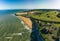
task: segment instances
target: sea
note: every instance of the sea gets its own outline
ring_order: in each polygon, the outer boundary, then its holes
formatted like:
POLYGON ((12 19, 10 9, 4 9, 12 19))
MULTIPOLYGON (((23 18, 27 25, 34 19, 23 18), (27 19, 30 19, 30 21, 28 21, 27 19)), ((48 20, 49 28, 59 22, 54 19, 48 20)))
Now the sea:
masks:
POLYGON ((44 41, 41 36, 40 34, 39 36, 39 32, 37 28, 38 27, 34 21, 33 22, 33 27, 31 28, 33 28, 31 33, 29 30, 23 28, 25 28, 25 25, 22 25, 21 20, 20 20, 15 16, 12 15, 15 14, 18 12, 29 11, 25 9, 17 9, 19 10, 15 9, 13 10, 0 10, 0 41, 44 41))
POLYGON ((19 19, 15 16, 13 15, 16 14, 18 12, 22 12, 27 10, 22 9, 24 10, 18 9, 20 10, 0 10, 0 41, 29 41, 30 39, 30 34, 31 32, 24 27, 26 26, 22 24, 20 19, 19 19))
POLYGON ((18 12, 29 11, 26 9, 15 9, 11 10, 0 10, 0 15, 10 14, 14 14, 18 12))

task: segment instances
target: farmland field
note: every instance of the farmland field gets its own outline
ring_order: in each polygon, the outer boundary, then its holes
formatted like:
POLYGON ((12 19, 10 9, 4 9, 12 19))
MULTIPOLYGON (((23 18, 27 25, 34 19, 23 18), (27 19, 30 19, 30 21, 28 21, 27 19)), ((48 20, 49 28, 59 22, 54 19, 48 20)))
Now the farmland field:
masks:
POLYGON ((0 41, 30 41, 30 34, 31 32, 25 28, 25 27, 21 22, 21 20, 20 20, 13 15, 11 14, 7 14, 9 15, 0 15, 0 41))

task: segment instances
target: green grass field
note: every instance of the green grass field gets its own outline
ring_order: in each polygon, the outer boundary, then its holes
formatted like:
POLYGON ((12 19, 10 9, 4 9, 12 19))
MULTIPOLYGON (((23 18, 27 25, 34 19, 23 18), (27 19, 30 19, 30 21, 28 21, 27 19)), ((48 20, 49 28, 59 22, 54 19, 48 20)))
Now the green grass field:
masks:
POLYGON ((14 16, 12 15, 1 15, 0 18, 0 41, 30 41, 30 35, 31 31, 30 33, 29 30, 25 29, 25 27, 21 24, 21 20, 20 20, 14 16))
POLYGON ((60 12, 56 11, 50 11, 48 12, 37 15, 33 14, 32 13, 31 17, 41 20, 51 21, 60 22, 60 18, 56 17, 56 15, 60 12), (48 18, 49 15, 50 18, 48 18))

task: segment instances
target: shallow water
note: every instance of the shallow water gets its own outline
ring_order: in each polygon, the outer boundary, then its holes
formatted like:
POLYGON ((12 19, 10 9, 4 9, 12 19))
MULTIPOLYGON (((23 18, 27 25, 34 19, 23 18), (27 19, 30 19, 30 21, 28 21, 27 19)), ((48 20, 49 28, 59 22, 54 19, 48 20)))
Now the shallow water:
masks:
POLYGON ((1 15, 0 18, 0 41, 25 41, 23 40, 28 41, 26 40, 30 41, 30 33, 31 35, 30 31, 29 33, 28 30, 24 29, 24 27, 21 23, 21 20, 20 20, 14 16, 10 14, 6 15, 1 15), (22 33, 22 35, 11 35, 14 33, 22 33), (23 34, 23 32, 24 32, 24 33, 23 34), (7 37, 7 38, 6 39, 6 37, 7 37), (11 37, 12 37, 12 38, 11 39, 11 37))

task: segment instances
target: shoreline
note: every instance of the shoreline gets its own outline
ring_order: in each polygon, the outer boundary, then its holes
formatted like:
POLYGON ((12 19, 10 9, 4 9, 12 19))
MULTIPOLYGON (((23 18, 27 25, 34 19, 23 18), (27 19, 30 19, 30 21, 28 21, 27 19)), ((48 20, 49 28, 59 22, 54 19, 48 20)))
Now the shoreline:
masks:
POLYGON ((32 23, 30 19, 31 18, 27 18, 22 16, 16 16, 17 18, 22 20, 29 28, 30 29, 32 29, 32 23))
MULTIPOLYGON (((41 36, 41 34, 40 35, 37 27, 38 27, 36 24, 34 25, 35 22, 32 20, 32 18, 29 18, 29 20, 31 20, 32 23, 31 25, 32 25, 32 27, 30 27, 28 26, 29 23, 28 24, 24 20, 23 16, 16 16, 18 19, 21 19, 28 27, 29 27, 30 30, 32 30, 32 32, 31 35, 33 35, 37 37, 38 41, 42 40, 41 41, 44 41, 43 37, 41 36), (32 34, 35 33, 36 35, 32 34), (37 33, 38 33, 38 36, 37 33), (32 27, 34 27, 32 28, 32 27)), ((32 36, 31 36, 31 39, 33 39, 32 36)), ((33 41, 31 40, 31 41, 33 41)))

